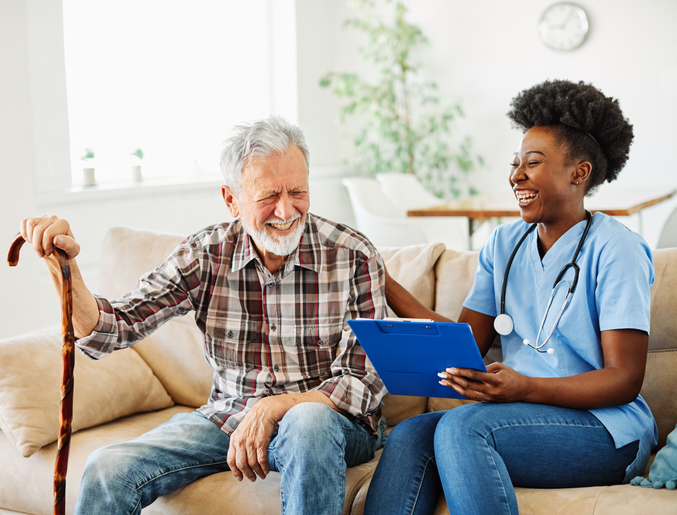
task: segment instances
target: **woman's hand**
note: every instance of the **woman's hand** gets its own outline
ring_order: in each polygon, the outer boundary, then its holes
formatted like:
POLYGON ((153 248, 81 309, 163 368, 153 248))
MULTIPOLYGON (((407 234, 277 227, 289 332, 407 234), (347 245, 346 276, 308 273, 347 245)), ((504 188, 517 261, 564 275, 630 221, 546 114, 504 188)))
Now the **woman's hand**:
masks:
POLYGON ((440 384, 450 387, 468 399, 485 402, 513 402, 526 401, 527 394, 530 390, 529 384, 530 378, 519 373, 511 368, 500 363, 492 363, 487 368, 487 372, 482 372, 474 369, 456 368, 449 368, 438 374, 442 378, 440 384))

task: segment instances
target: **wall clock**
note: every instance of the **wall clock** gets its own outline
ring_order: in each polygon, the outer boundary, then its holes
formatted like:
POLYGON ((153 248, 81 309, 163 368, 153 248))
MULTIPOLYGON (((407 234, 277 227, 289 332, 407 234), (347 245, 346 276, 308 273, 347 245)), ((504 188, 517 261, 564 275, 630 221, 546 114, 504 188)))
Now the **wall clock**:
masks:
POLYGON ((560 51, 570 51, 575 49, 582 45, 586 38, 589 30, 589 23, 586 11, 578 4, 567 2, 559 2, 553 4, 546 9, 539 20, 538 29, 539 34, 544 44, 553 49, 560 51))

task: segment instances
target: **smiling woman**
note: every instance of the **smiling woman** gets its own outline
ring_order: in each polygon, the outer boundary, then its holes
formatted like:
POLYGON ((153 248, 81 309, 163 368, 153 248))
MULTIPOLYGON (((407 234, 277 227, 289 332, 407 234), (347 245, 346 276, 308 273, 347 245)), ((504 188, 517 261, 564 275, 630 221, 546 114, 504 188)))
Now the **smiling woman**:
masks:
MULTIPOLYGON (((442 489, 451 513, 518 513, 514 487, 547 488, 605 485, 627 482, 643 469, 657 437, 656 425, 646 402, 639 396, 647 357, 651 288, 654 278, 653 260, 647 242, 615 220, 601 213, 589 214, 584 207, 585 195, 605 181, 613 181, 627 160, 633 130, 616 102, 591 85, 556 80, 537 85, 517 95, 507 116, 525 133, 510 165, 509 180, 519 207, 522 220, 498 226, 480 252, 474 284, 465 300, 458 322, 469 324, 481 353, 485 355, 499 332, 503 362, 489 364, 486 371, 448 368, 440 373, 443 385, 478 403, 464 405, 445 413, 427 413, 401 423, 392 431, 370 487, 365 513, 432 513, 442 489), (412 470, 407 478, 401 471, 412 470)), ((423 307, 400 286, 387 277, 386 290, 389 306, 401 317, 445 319, 423 307)))

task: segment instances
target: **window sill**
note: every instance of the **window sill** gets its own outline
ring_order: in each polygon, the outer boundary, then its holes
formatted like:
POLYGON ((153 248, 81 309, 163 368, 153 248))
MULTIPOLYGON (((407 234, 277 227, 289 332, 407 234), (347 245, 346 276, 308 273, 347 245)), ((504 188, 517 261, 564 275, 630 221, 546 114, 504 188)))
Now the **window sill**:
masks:
POLYGON ((92 186, 75 186, 63 191, 38 194, 36 201, 39 207, 52 205, 80 203, 89 203, 104 200, 111 200, 144 197, 153 197, 177 194, 194 193, 211 190, 223 184, 223 180, 219 174, 208 175, 190 180, 183 179, 153 178, 145 179, 141 182, 119 182, 99 184, 92 186))

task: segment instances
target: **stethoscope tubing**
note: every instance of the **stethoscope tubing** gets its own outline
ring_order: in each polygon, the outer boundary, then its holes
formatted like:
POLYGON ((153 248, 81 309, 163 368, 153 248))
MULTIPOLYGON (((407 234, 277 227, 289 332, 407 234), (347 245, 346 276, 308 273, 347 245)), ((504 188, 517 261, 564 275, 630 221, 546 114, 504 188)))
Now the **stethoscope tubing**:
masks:
MULTIPOLYGON (((552 291, 547 304, 546 309, 537 334, 536 345, 531 344, 528 340, 524 340, 525 344, 542 353, 547 352, 542 349, 549 341, 569 301, 577 286, 580 270, 576 262, 581 249, 589 231, 592 220, 592 216, 590 212, 586 210, 587 218, 586 226, 575 251, 571 261, 564 266, 558 274, 553 284, 552 291), (542 344, 538 344, 550 308, 553 300, 557 285, 562 279, 564 275, 569 268, 574 268, 574 277, 563 304, 552 328, 548 335, 542 344)), ((505 302, 508 278, 511 267, 517 252, 528 235, 536 228, 537 224, 532 224, 523 235, 515 246, 506 266, 502 285, 501 294, 500 317, 510 317, 505 312, 505 302)), ((511 329, 506 335, 513 331, 511 329)), ((510 324, 512 327, 512 318, 510 324)))

